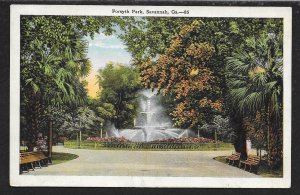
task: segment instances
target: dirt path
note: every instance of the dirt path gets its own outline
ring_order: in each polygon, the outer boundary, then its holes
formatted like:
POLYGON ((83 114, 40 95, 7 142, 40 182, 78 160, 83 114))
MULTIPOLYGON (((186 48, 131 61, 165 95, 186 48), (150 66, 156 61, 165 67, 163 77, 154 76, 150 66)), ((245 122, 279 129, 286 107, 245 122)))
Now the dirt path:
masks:
POLYGON ((63 152, 77 154, 78 158, 67 162, 56 165, 51 165, 47 167, 26 173, 23 175, 73 175, 104 176, 163 176, 210 177, 259 177, 259 176, 242 170, 238 168, 224 164, 214 160, 213 157, 225 155, 230 155, 232 151, 150 151, 106 150, 69 149, 62 146, 57 146, 52 149, 56 152, 63 152))

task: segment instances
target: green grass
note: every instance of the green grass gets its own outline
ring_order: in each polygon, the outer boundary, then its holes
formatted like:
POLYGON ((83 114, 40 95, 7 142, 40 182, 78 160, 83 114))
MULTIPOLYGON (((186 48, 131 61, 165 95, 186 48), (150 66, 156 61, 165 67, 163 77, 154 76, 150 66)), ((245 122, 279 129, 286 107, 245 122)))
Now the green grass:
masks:
POLYGON ((263 177, 267 177, 282 178, 283 176, 283 172, 282 168, 278 170, 272 170, 267 166, 267 162, 265 161, 264 160, 261 164, 261 165, 258 171, 258 175, 262 176, 263 177))
MULTIPOLYGON (((283 176, 283 171, 282 169, 278 170, 272 170, 267 166, 267 162, 264 160, 262 160, 258 170, 257 175, 259 175, 263 177, 269 177, 278 178, 282 178, 283 176)), ((213 159, 223 163, 226 163, 226 156, 217 156, 219 157, 216 157, 213 159)))
POLYGON ((78 155, 67 153, 63 153, 53 152, 52 155, 52 163, 54 164, 58 164, 62 163, 78 158, 78 155))
POLYGON ((226 156, 220 156, 216 157, 213 159, 223 163, 226 163, 226 158, 225 160, 226 156))
POLYGON ((74 141, 65 141, 63 145, 67 148, 79 149, 108 150, 153 150, 174 151, 172 150, 179 151, 185 150, 196 151, 209 151, 232 150, 233 148, 232 144, 228 143, 218 143, 217 149, 215 144, 213 143, 140 143, 130 142, 122 143, 114 142, 108 143, 100 142, 82 141, 80 147, 78 146, 78 142, 74 141))

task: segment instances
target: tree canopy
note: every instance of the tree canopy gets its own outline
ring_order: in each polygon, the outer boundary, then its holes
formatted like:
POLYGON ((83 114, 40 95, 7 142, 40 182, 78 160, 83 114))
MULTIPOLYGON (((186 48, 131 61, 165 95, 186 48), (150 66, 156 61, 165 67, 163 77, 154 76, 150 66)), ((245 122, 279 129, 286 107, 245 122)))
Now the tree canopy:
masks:
POLYGON ((218 91, 217 81, 209 65, 209 60, 214 54, 215 50, 212 45, 197 38, 201 23, 195 20, 191 24, 183 26, 180 30, 179 34, 171 41, 171 45, 166 49, 166 53, 159 56, 156 61, 147 61, 140 65, 141 77, 142 83, 147 87, 153 89, 158 89, 159 93, 161 90, 164 95, 168 93, 174 93, 177 104, 172 114, 174 120, 176 125, 186 127, 193 127, 206 120, 203 115, 203 113, 208 112, 212 109, 221 111, 221 100, 213 98, 213 93, 218 91))
POLYGON ((229 98, 232 104, 236 105, 239 113, 244 116, 251 116, 255 118, 259 112, 261 116, 265 116, 265 118, 268 122, 268 146, 270 162, 271 166, 279 166, 283 154, 277 150, 282 147, 282 116, 283 84, 283 63, 282 40, 282 33, 277 34, 273 33, 263 33, 257 37, 252 37, 246 39, 247 45, 240 51, 233 53, 232 57, 227 57, 227 81, 229 88, 229 98))
POLYGON ((101 17, 97 18, 93 17, 65 16, 21 16, 21 108, 22 123, 21 127, 25 133, 30 150, 35 141, 37 133, 47 127, 43 127, 41 121, 45 118, 44 111, 48 106, 77 105, 83 104, 86 100, 87 95, 81 78, 87 75, 91 67, 90 62, 87 57, 87 49, 88 43, 82 38, 87 35, 92 37, 102 29, 105 33, 110 34, 113 30, 112 25, 118 21, 118 18, 110 17, 101 17))
POLYGON ((110 120, 111 122, 115 124, 117 128, 124 127, 133 126, 133 119, 136 114, 138 105, 137 96, 138 91, 141 87, 139 78, 139 74, 135 68, 127 66, 120 64, 108 63, 105 68, 98 71, 98 80, 99 86, 101 91, 99 95, 101 105, 98 109, 99 113, 105 118, 110 120))

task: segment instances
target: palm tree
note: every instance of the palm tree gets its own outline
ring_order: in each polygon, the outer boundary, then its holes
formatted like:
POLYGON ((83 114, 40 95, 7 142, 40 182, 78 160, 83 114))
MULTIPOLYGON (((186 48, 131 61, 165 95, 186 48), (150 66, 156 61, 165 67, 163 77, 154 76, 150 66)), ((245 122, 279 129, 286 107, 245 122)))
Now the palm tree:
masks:
POLYGON ((26 117, 28 135, 27 139, 29 142, 29 149, 32 150, 36 139, 35 137, 39 129, 43 117, 47 117, 51 118, 51 113, 43 115, 47 106, 59 106, 67 104, 80 105, 85 101, 86 96, 86 92, 80 78, 87 75, 91 66, 86 56, 87 43, 78 38, 73 40, 70 44, 68 44, 63 48, 58 48, 54 47, 50 48, 46 47, 43 41, 37 38, 31 42, 31 48, 32 52, 27 60, 21 60, 21 85, 22 101, 25 108, 25 119, 26 117))
POLYGON ((68 105, 67 106, 78 107, 83 103, 87 95, 82 79, 83 76, 87 75, 91 67, 91 65, 87 57, 88 42, 84 41, 84 37, 90 36, 92 38, 100 29, 107 34, 111 34, 114 30, 112 24, 120 24, 120 19, 113 17, 101 17, 83 16, 79 17, 71 16, 29 16, 25 15, 20 18, 20 26, 21 64, 21 117, 24 119, 21 126, 22 132, 28 132, 28 138, 24 137, 28 141, 33 142, 35 133, 39 129, 41 130, 40 118, 47 118, 40 115, 44 113, 45 107, 50 106, 68 105))
POLYGON ((265 112, 267 116, 268 126, 268 161, 270 166, 274 168, 280 166, 282 159, 282 111, 283 71, 282 38, 282 34, 264 33, 257 37, 247 38, 245 47, 241 49, 230 57, 227 58, 226 73, 229 92, 228 96, 232 104, 236 106, 237 111, 243 116, 255 115, 258 112, 265 112))

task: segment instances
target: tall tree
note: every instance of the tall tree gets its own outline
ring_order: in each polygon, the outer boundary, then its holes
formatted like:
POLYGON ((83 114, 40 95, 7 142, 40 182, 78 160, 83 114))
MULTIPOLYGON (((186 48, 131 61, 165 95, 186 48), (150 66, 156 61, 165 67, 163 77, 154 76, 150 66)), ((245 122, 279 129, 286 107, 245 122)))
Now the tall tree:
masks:
POLYGON ((37 132, 41 130, 40 122, 43 117, 45 108, 50 105, 55 106, 66 104, 81 105, 86 98, 86 92, 80 78, 88 74, 90 68, 90 64, 87 58, 87 43, 83 39, 84 35, 93 37, 102 27, 107 34, 113 32, 112 25, 118 19, 105 17, 97 18, 93 17, 53 16, 22 16, 21 21, 21 113, 23 120, 21 128, 24 129, 29 149, 32 150, 37 132))
POLYGON ((198 33, 201 29, 201 21, 195 20, 191 24, 182 26, 177 36, 171 41, 171 45, 166 49, 166 53, 159 56, 157 60, 153 61, 150 60, 140 65, 141 77, 142 82, 147 88, 158 89, 158 92, 162 92, 164 95, 171 92, 177 96, 175 97, 177 104, 172 114, 175 124, 182 127, 196 127, 200 124, 209 119, 210 113, 212 112, 221 110, 222 102, 216 94, 218 93, 219 89, 217 84, 219 79, 214 75, 214 71, 210 66, 209 61, 214 54, 215 50, 213 46, 209 43, 205 42, 198 38, 198 33))
POLYGON ((232 57, 227 58, 228 61, 227 66, 228 84, 230 88, 229 93, 230 99, 234 105, 236 105, 239 113, 244 116, 251 114, 255 116, 259 112, 263 112, 267 114, 268 128, 268 143, 269 165, 275 168, 281 167, 282 155, 282 113, 283 67, 282 38, 282 34, 268 33, 264 33, 257 37, 252 37, 247 39, 247 45, 240 51, 233 53, 232 57))
POLYGON ((136 114, 138 105, 137 99, 137 92, 141 87, 139 78, 139 74, 135 68, 126 66, 119 64, 108 63, 104 69, 100 69, 98 74, 98 78, 99 86, 101 90, 100 95, 100 100, 101 106, 98 110, 103 117, 110 120, 118 128, 122 127, 123 128, 133 126, 133 120, 136 114))

